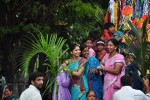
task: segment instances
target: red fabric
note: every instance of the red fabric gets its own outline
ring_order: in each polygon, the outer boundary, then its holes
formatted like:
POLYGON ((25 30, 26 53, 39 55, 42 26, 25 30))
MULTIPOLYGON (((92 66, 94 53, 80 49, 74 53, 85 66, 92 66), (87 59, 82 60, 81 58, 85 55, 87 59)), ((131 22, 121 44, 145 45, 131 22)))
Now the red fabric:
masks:
POLYGON ((84 83, 82 78, 73 77, 72 79, 71 77, 71 84, 76 84, 80 86, 80 90, 82 91, 86 90, 84 86, 84 83))
POLYGON ((86 90, 84 87, 83 79, 81 78, 74 77, 72 78, 71 79, 71 84, 78 84, 80 87, 81 92, 82 91, 86 90))
POLYGON ((102 51, 97 53, 97 58, 101 61, 107 52, 106 50, 102 50, 102 51))
POLYGON ((85 58, 81 58, 78 64, 79 64, 79 65, 83 62, 87 60, 85 58))
MULTIPOLYGON (((74 77, 72 77, 71 80, 71 84, 78 84, 80 87, 81 92, 82 91, 86 90, 84 86, 84 83, 82 78, 74 77)), ((81 58, 78 63, 79 65, 83 62, 87 60, 85 58, 81 58)))
POLYGON ((78 84, 80 79, 81 78, 73 77, 71 79, 71 84, 78 84))
POLYGON ((86 89, 85 90, 83 79, 81 77, 80 85, 80 89, 81 91, 85 91, 86 89))
POLYGON ((107 11, 104 18, 104 23, 108 23, 110 18, 110 13, 107 11))
POLYGON ((90 78, 90 75, 88 73, 88 84, 89 90, 92 90, 92 86, 90 78))
POLYGON ((107 42, 110 38, 111 40, 111 37, 108 32, 109 31, 105 30, 104 31, 103 35, 99 38, 104 41, 104 38, 106 38, 107 42))

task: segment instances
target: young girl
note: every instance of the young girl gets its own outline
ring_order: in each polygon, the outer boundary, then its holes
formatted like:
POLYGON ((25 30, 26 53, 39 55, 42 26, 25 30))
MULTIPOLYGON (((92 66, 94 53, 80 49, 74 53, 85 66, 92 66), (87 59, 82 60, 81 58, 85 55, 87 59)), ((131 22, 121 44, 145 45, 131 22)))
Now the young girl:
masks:
POLYGON ((86 45, 89 49, 89 57, 94 56, 96 56, 96 54, 94 50, 92 49, 93 45, 93 41, 92 38, 86 38, 84 41, 84 45, 86 45))

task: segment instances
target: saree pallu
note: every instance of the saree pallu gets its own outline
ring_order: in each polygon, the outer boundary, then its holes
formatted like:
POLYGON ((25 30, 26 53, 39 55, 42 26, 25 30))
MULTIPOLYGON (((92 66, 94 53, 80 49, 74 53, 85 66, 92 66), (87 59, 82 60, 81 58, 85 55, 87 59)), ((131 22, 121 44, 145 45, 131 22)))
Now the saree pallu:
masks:
POLYGON ((68 88, 70 84, 70 77, 67 72, 62 72, 57 76, 56 81, 54 87, 53 96, 53 100, 71 100, 71 96, 70 92, 68 88))
MULTIPOLYGON (((88 90, 88 84, 87 79, 84 73, 84 71, 82 77, 78 77, 72 76, 71 83, 71 89, 70 87, 71 95, 71 100, 86 100, 86 94, 88 90)), ((79 68, 84 65, 86 61, 84 60, 81 59, 83 58, 79 58, 77 61, 71 64, 70 63, 70 58, 68 61, 70 66, 69 67, 70 70, 73 71, 78 71, 79 68)))
POLYGON ((114 69, 116 63, 119 64, 117 63, 121 64, 122 68, 120 74, 116 75, 112 74, 106 72, 104 78, 104 95, 103 99, 106 100, 112 100, 113 95, 118 89, 113 88, 115 87, 119 88, 121 87, 120 84, 120 80, 123 75, 125 75, 125 65, 126 65, 125 63, 124 56, 120 54, 116 54, 116 55, 109 59, 108 60, 109 54, 106 54, 103 59, 102 61, 105 65, 105 67, 110 69, 114 69))
POLYGON ((102 81, 101 77, 99 73, 95 74, 96 73, 90 72, 91 67, 92 68, 96 68, 95 69, 99 66, 100 66, 98 59, 97 59, 93 56, 89 58, 88 59, 88 60, 86 64, 86 71, 85 72, 88 79, 88 82, 90 90, 93 90, 96 94, 97 100, 103 100, 103 88, 102 81))

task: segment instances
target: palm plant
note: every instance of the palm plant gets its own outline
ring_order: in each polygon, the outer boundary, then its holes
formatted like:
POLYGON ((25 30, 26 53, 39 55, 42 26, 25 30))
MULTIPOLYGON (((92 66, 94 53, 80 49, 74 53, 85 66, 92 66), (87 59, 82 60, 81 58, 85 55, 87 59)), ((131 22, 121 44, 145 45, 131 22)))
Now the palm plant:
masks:
POLYGON ((132 25, 132 23, 130 21, 128 22, 131 29, 132 30, 135 37, 136 38, 132 37, 129 37, 125 36, 125 38, 127 45, 132 51, 132 53, 134 53, 137 58, 137 63, 138 61, 139 66, 141 66, 141 70, 143 75, 145 76, 146 75, 146 71, 148 67, 149 59, 149 57, 147 60, 147 52, 146 54, 147 49, 146 44, 147 46, 146 42, 147 44, 147 36, 146 27, 148 19, 148 17, 144 22, 141 29, 138 28, 132 25))
MULTIPOLYGON (((20 59, 19 61, 23 71, 22 72, 22 73, 25 77, 28 76, 30 62, 32 58, 36 55, 40 53, 42 53, 46 55, 46 61, 49 63, 44 63, 44 64, 47 68, 47 69, 46 73, 50 73, 51 77, 54 83, 55 76, 56 77, 60 70, 58 70, 59 66, 58 68, 59 59, 65 54, 68 49, 67 47, 65 50, 62 49, 64 45, 66 40, 61 37, 58 37, 55 33, 55 35, 53 34, 49 36, 47 34, 45 38, 44 36, 40 31, 40 33, 37 37, 32 34, 32 38, 30 38, 26 39, 25 46, 24 44, 20 53, 21 55, 20 54, 20 59)), ((47 85, 49 88, 51 84, 52 86, 52 82, 50 81, 49 80, 47 85)), ((38 68, 33 68, 36 69, 38 68)))

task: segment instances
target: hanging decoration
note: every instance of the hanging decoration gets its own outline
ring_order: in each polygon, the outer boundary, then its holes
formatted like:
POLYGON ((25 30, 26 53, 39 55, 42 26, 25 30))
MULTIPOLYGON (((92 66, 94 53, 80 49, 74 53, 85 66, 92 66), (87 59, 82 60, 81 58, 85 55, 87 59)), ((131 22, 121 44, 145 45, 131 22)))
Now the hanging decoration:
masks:
MULTIPOLYGON (((133 23, 136 27, 141 28, 144 21, 147 17, 149 14, 150 16, 150 1, 148 0, 110 0, 109 4, 110 2, 109 8, 107 14, 109 11, 110 17, 110 22, 111 22, 115 24, 115 28, 116 30, 121 29, 125 31, 130 30, 129 26, 127 22, 127 20, 129 20, 133 21, 133 23)), ((108 22, 108 20, 107 18, 107 21, 104 22, 108 22)), ((104 18, 106 19, 106 17, 104 18)), ((107 17, 108 18, 108 15, 107 17)))
POLYGON ((133 10, 134 9, 130 6, 124 6, 124 8, 122 10, 122 19, 123 17, 122 22, 122 29, 125 30, 129 30, 130 28, 127 22, 129 19, 130 21, 132 16, 133 10))
MULTIPOLYGON (((126 24, 126 20, 134 20, 134 22, 136 21, 136 24, 138 24, 139 29, 141 26, 140 22, 141 23, 142 22, 140 18, 142 18, 143 20, 143 16, 146 15, 150 15, 150 4, 149 0, 110 0, 109 8, 108 11, 110 14, 110 22, 114 23, 116 25, 115 29, 118 30, 118 28, 121 28, 119 27, 124 26, 123 30, 128 30, 128 28, 125 28, 126 24), (137 20, 138 17, 140 20, 137 21, 135 20, 137 20)), ((107 17, 108 19, 108 16, 107 17)), ((108 20, 107 21, 108 23, 108 20)))
MULTIPOLYGON (((115 24, 115 30, 117 31, 119 29, 123 30, 125 33, 129 31, 130 29, 130 27, 128 23, 126 22, 129 20, 131 21, 134 26, 140 29, 141 29, 143 24, 144 20, 146 20, 147 17, 150 16, 150 0, 110 0, 109 4, 110 2, 109 8, 107 13, 105 17, 105 22, 108 22, 108 19, 110 19, 109 21, 115 24), (108 17, 108 11, 109 13, 110 14, 108 17), (111 18, 108 18, 109 17, 111 18)), ((147 41, 149 41, 150 43, 150 21, 148 21, 147 26, 147 41)))
POLYGON ((110 14, 110 22, 114 23, 114 9, 115 11, 114 7, 115 1, 114 0, 110 0, 109 2, 109 6, 108 11, 110 14))
POLYGON ((127 16, 132 17, 133 9, 131 6, 125 6, 122 11, 122 15, 125 16, 127 16))
MULTIPOLYGON (((135 19, 136 18, 141 18, 143 14, 144 9, 143 11, 144 7, 144 0, 136 0, 136 2, 134 2, 134 15, 133 13, 135 19)), ((147 8, 147 10, 148 10, 148 9, 147 8)))
POLYGON ((140 29, 141 28, 142 28, 143 23, 146 19, 146 18, 149 16, 145 15, 140 18, 135 18, 132 22, 132 24, 140 29))
POLYGON ((143 3, 144 1, 143 6, 143 15, 150 15, 150 0, 144 0, 143 3))
POLYGON ((147 27, 147 41, 150 42, 150 24, 148 24, 147 27))
POLYGON ((118 2, 115 2, 114 5, 114 19, 115 29, 117 32, 118 26, 118 2))

